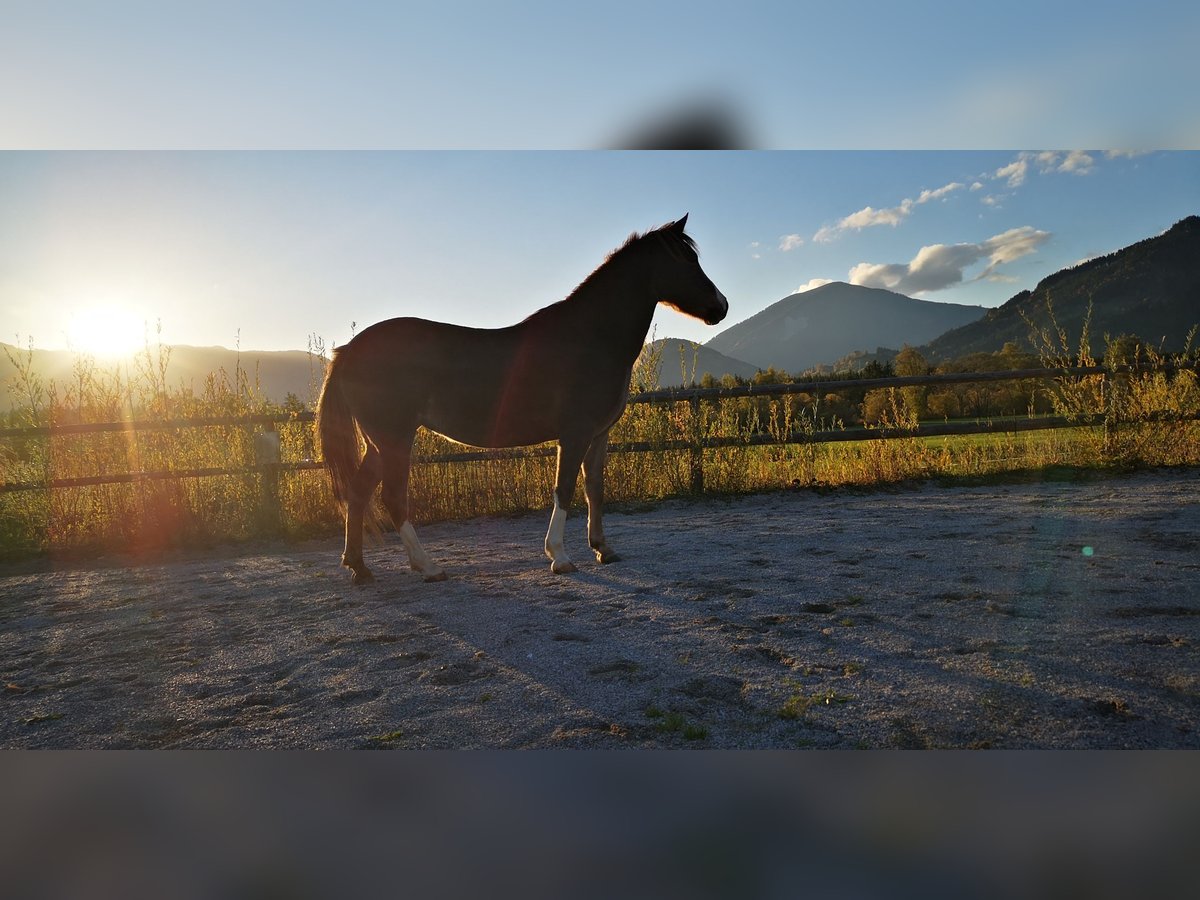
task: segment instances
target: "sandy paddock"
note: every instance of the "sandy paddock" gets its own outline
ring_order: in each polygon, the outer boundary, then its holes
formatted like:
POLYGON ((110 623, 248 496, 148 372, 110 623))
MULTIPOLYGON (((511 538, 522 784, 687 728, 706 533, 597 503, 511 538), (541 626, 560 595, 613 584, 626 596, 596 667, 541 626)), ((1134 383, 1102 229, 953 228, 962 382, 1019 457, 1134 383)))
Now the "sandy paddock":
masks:
POLYGON ((1081 481, 775 494, 667 503, 609 514, 606 531, 623 561, 602 567, 584 553, 583 516, 572 515, 566 540, 580 571, 555 577, 542 553, 545 515, 436 524, 419 529, 427 550, 452 576, 445 583, 426 583, 409 571, 395 535, 367 553, 378 582, 356 589, 337 564, 341 542, 332 539, 141 564, 115 558, 73 567, 10 566, 0 571, 0 747, 741 747, 1199 747, 1200 734, 1200 506, 1196 471, 1177 470, 1081 481))

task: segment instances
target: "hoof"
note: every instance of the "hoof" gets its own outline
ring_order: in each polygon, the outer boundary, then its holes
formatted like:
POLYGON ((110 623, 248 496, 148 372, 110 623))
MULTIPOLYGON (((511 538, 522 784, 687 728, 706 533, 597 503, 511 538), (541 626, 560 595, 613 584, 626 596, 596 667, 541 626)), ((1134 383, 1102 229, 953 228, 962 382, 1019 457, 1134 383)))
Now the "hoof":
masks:
POLYGON ((443 569, 436 572, 424 574, 423 580, 428 583, 446 581, 448 577, 446 572, 443 569))
POLYGON ((620 561, 621 557, 617 553, 606 547, 594 549, 595 556, 598 562, 602 564, 606 564, 620 561))
POLYGON ((576 572, 576 566, 568 560, 564 561, 558 562, 552 562, 551 568, 553 573, 561 575, 576 572))
POLYGON ((368 568, 352 569, 352 584, 359 586, 365 585, 374 582, 375 578, 368 568))

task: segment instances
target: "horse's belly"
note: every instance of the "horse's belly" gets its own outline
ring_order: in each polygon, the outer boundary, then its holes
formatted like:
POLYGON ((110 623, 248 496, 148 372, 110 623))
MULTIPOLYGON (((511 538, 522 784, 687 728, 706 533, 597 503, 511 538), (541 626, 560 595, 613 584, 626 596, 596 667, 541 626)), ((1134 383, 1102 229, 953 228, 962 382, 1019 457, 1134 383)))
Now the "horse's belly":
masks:
POLYGON ((420 424, 433 431, 457 442, 479 447, 498 448, 533 445, 556 439, 559 433, 551 418, 526 409, 517 414, 506 414, 494 407, 463 405, 451 409, 432 404, 421 418, 420 424))
POLYGON ((519 430, 483 430, 471 428, 440 427, 436 424, 430 423, 425 426, 440 435, 456 442, 477 447, 494 449, 535 445, 556 439, 557 435, 548 430, 523 429, 519 430))
POLYGON ((480 447, 495 448, 533 445, 559 439, 565 433, 588 432, 588 437, 607 429, 623 410, 628 390, 628 372, 593 372, 586 379, 567 367, 548 365, 498 365, 488 372, 475 372, 468 378, 442 378, 428 381, 418 423, 455 441, 480 447))

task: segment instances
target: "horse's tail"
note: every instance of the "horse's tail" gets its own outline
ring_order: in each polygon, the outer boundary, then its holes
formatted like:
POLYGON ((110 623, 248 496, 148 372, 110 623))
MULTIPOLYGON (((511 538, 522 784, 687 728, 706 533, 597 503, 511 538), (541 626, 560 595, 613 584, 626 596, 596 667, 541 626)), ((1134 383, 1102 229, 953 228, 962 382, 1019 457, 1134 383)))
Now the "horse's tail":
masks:
POLYGON ((322 456, 330 475, 334 497, 344 510, 350 492, 350 483, 358 469, 360 459, 358 426, 351 411, 342 386, 344 375, 342 370, 340 348, 333 351, 333 358, 328 368, 317 407, 316 421, 322 456))

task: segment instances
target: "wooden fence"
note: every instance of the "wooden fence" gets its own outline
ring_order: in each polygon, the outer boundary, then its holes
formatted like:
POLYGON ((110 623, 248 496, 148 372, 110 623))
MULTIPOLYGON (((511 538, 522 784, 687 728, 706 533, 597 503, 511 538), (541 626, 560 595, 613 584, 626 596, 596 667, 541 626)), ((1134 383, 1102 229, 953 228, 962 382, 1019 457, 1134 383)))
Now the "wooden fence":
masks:
MULTIPOLYGON (((691 487, 696 493, 703 490, 703 450, 726 447, 799 444, 1001 433, 1102 425, 1103 416, 1083 417, 1040 416, 1027 418, 1002 418, 960 422, 926 422, 915 428, 854 427, 832 430, 794 432, 781 438, 768 434, 725 437, 702 437, 661 442, 628 442, 611 444, 608 452, 687 451, 691 453, 691 487)), ((1170 373, 1182 368, 1195 369, 1195 362, 1149 369, 1074 367, 1012 370, 869 379, 821 380, 776 384, 756 384, 708 388, 695 387, 663 389, 632 395, 629 404, 660 404, 688 402, 697 414, 701 404, 741 398, 775 398, 803 393, 949 385, 1154 371, 1170 373)), ((257 464, 249 467, 176 469, 121 473, 33 482, 0 482, 0 493, 74 488, 86 486, 237 475, 258 475, 265 506, 277 505, 281 472, 323 468, 323 463, 315 460, 280 461, 277 440, 256 443, 257 464)), ((260 427, 269 434, 281 423, 312 422, 316 416, 310 412, 154 421, 132 421, 71 424, 0 429, 0 440, 122 432, 165 431, 218 426, 260 427)), ((446 463, 554 456, 556 449, 551 446, 490 450, 474 450, 413 457, 415 463, 446 463)))

